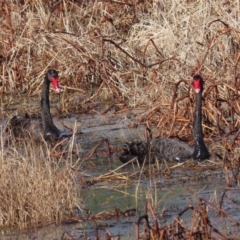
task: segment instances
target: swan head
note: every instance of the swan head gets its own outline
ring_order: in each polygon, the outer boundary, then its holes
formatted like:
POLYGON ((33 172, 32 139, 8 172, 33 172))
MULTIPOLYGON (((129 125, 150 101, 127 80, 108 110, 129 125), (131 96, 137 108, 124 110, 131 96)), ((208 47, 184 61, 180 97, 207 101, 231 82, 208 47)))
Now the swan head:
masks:
POLYGON ((50 82, 52 83, 54 90, 58 93, 60 93, 61 90, 59 86, 59 78, 58 73, 57 71, 53 69, 49 69, 47 73, 47 77, 50 82))
POLYGON ((199 75, 195 75, 193 78, 193 86, 196 94, 197 93, 198 93, 202 91, 203 89, 203 80, 201 76, 199 75))

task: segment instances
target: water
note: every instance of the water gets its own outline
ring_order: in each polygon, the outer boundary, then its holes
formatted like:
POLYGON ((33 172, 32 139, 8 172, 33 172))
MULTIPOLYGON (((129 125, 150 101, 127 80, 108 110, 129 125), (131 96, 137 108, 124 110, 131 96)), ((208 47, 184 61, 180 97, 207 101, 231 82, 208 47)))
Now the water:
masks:
MULTIPOLYGON (((163 226, 172 222, 174 217, 188 205, 198 206, 199 197, 213 203, 213 204, 218 205, 221 199, 226 184, 222 168, 212 170, 208 165, 194 169, 185 168, 184 165, 178 168, 172 168, 170 173, 164 163, 159 170, 155 167, 146 172, 142 171, 135 165, 129 165, 121 168, 121 164, 115 153, 111 158, 102 155, 101 152, 107 148, 103 145, 96 151, 100 153, 97 158, 93 157, 92 162, 95 166, 89 163, 89 160, 84 160, 78 170, 83 174, 85 181, 93 181, 93 183, 83 187, 79 192, 83 200, 84 206, 83 214, 89 217, 75 224, 64 224, 60 226, 51 225, 40 229, 34 229, 21 233, 12 233, 2 232, 1 239, 5 240, 12 239, 62 239, 65 232, 77 239, 95 238, 95 229, 98 224, 108 229, 114 237, 120 236, 123 239, 135 239, 135 223, 140 215, 146 214, 146 201, 150 203, 159 222, 163 226), (137 211, 136 216, 118 217, 114 217, 102 219, 96 217, 106 214, 106 216, 113 215, 117 211, 125 212, 130 209, 137 211), (114 172, 123 177, 119 180, 114 177, 100 181, 98 177, 108 173, 110 175, 114 172), (94 182, 94 178, 98 179, 94 182)), ((84 134, 78 135, 77 142, 82 157, 86 157, 94 146, 102 139, 108 139, 111 146, 120 147, 124 144, 124 141, 143 139, 145 127, 140 125, 138 128, 129 128, 128 125, 133 125, 136 119, 131 115, 116 115, 112 113, 104 115, 87 115, 73 116, 54 120, 58 128, 67 131, 76 128, 84 134)), ((223 207, 228 213, 238 221, 240 221, 239 209, 240 197, 238 188, 233 190, 229 190, 224 198, 223 207)), ((208 206, 210 220, 215 227, 220 227, 226 230, 230 235, 230 230, 239 233, 233 222, 227 220, 223 217, 220 218, 217 211, 212 207, 208 206)), ((182 217, 183 221, 188 225, 192 215, 192 211, 188 210, 182 217)), ((153 222, 151 211, 148 209, 147 213, 150 217, 151 224, 153 222)), ((106 233, 102 229, 100 233, 106 233)), ((137 114, 141 114, 141 110, 137 114)))

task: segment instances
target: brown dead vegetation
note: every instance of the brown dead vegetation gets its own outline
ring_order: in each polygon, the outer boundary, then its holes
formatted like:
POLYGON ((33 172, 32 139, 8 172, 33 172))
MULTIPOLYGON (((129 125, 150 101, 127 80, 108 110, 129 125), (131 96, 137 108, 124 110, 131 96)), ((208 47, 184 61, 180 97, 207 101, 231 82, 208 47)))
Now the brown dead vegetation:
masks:
MULTIPOLYGON (((81 201, 78 190, 78 186, 74 178, 74 174, 71 168, 72 164, 71 157, 58 153, 58 155, 54 154, 55 149, 51 149, 47 144, 38 145, 33 141, 19 141, 10 145, 12 146, 4 147, 3 137, 0 140, 1 151, 0 158, 0 193, 1 197, 0 212, 0 229, 23 229, 48 225, 53 223, 58 224, 67 219, 76 215, 76 211, 81 211, 81 201)), ((66 149, 70 150, 70 146, 66 149)))
POLYGON ((193 97, 190 90, 190 79, 193 74, 201 74, 205 80, 205 99, 203 108, 205 136, 207 140, 236 130, 239 122, 239 72, 238 68, 239 56, 239 39, 237 13, 237 3, 226 3, 217 1, 200 5, 200 1, 188 1, 184 2, 172 1, 165 2, 157 1, 41 1, 35 1, 17 3, 13 1, 2 1, 1 20, 3 26, 0 33, 1 61, 1 92, 7 101, 3 101, 3 109, 7 108, 11 103, 8 93, 25 93, 29 96, 39 94, 42 77, 48 67, 53 67, 61 72, 61 85, 65 87, 62 96, 60 112, 87 111, 92 110, 99 101, 112 101, 111 109, 117 104, 122 103, 122 107, 116 106, 116 112, 120 112, 126 109, 138 106, 144 106, 148 111, 140 117, 139 121, 149 125, 157 125, 160 136, 176 136, 190 142, 191 133, 193 97), (92 104, 90 108, 85 108, 88 103, 92 104))
MULTIPOLYGON (((100 114, 104 114, 110 109, 115 109, 116 114, 140 106, 145 108, 146 112, 137 118, 139 123, 144 123, 148 127, 157 126, 160 136, 174 136, 191 143, 192 137, 192 127, 193 98, 190 81, 192 74, 201 74, 205 80, 203 111, 203 124, 205 139, 212 147, 213 156, 220 156, 223 161, 223 169, 232 171, 233 180, 226 177, 228 185, 238 182, 239 168, 239 117, 240 113, 239 98, 240 85, 239 80, 239 61, 240 57, 239 38, 239 6, 237 1, 151 1, 137 1, 133 0, 121 1, 108 0, 104 1, 74 1, 70 0, 52 1, 37 0, 29 1, 9 1, 0 1, 0 20, 1 24, 0 35, 0 75, 1 115, 6 117, 6 112, 16 100, 16 96, 22 94, 29 96, 38 95, 41 89, 40 85, 47 68, 56 68, 60 73, 63 90, 60 113, 84 111, 91 111, 102 101, 112 101, 111 106, 100 114)), ((11 226, 10 222, 4 220, 7 226, 11 226)), ((15 165, 15 160, 19 158, 14 156, 13 160, 15 165)), ((21 162, 26 162, 20 156, 21 162)), ((20 228, 26 227, 20 224, 20 228)))

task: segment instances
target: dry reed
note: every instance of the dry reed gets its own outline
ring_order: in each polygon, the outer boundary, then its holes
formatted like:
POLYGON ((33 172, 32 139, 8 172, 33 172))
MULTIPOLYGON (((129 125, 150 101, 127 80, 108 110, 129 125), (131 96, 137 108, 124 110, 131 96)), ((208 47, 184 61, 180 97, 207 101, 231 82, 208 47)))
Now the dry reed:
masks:
MULTIPOLYGON (((41 82, 48 67, 53 67, 60 71, 61 79, 61 85, 65 86, 60 109, 64 112, 78 111, 88 103, 93 105, 88 110, 94 108, 100 100, 111 100, 115 103, 123 103, 129 107, 144 106, 149 109, 149 113, 140 118, 140 121, 157 125, 161 136, 177 136, 188 140, 191 132, 192 106, 192 97, 189 91, 190 75, 200 73, 206 81, 205 88, 207 92, 203 111, 205 124, 204 131, 207 137, 220 134, 222 130, 228 128, 228 116, 233 119, 231 129, 239 123, 238 93, 239 89, 239 72, 238 68, 239 56, 239 9, 238 2, 200 1, 121 1, 49 1, 35 0, 30 2, 3 1, 0 16, 2 24, 0 32, 0 46, 2 50, 0 58, 1 93, 6 94, 26 93, 30 95, 39 94, 41 82), (180 82, 177 89, 175 85, 180 82), (176 125, 180 127, 171 128, 176 125)), ((15 100, 7 96, 3 102, 3 110, 7 109, 15 100)))
POLYGON ((174 84, 181 79, 189 79, 190 75, 197 72, 202 73, 205 79, 232 84, 238 80, 238 71, 236 67, 238 63, 238 42, 239 38, 238 29, 238 2, 227 3, 216 1, 190 1, 180 2, 175 0, 163 2, 159 1, 118 1, 69 1, 49 2, 38 0, 28 2, 17 3, 13 1, 2 2, 1 19, 2 23, 0 43, 2 49, 1 58, 2 66, 1 70, 2 92, 9 92, 14 90, 25 91, 32 94, 39 90, 39 83, 48 66, 52 66, 60 70, 65 80, 65 84, 71 87, 87 90, 102 83, 108 89, 110 95, 120 94, 129 99, 129 105, 150 104, 154 101, 165 102, 171 98, 174 84))
POLYGON ((59 157, 58 160, 52 158, 50 148, 46 145, 42 144, 37 145, 32 141, 21 141, 23 142, 13 143, 11 146, 5 147, 1 143, 0 168, 1 173, 0 178, 0 193, 1 197, 0 212, 0 228, 11 228, 20 229, 43 226, 53 223, 58 224, 76 215, 79 211, 81 207, 81 203, 80 196, 77 184, 74 179, 74 174, 71 169, 70 158, 65 158, 63 163, 59 157))

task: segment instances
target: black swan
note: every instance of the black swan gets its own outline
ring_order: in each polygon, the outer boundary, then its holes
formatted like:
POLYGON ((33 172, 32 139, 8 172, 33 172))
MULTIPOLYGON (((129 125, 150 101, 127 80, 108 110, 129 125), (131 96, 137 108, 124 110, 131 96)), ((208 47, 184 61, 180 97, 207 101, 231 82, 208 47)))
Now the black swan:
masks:
POLYGON ((148 140, 139 142, 135 142, 127 143, 122 154, 121 154, 119 158, 121 162, 125 163, 131 160, 136 156, 138 161, 141 165, 146 159, 152 161, 165 159, 170 161, 174 160, 181 161, 191 158, 197 161, 208 159, 210 155, 206 146, 203 139, 202 123, 202 112, 201 114, 202 102, 203 80, 200 75, 195 75, 193 78, 193 85, 196 95, 196 103, 194 117, 193 131, 193 135, 195 143, 194 147, 189 146, 187 143, 180 141, 176 139, 166 138, 159 138, 152 140, 148 140))
POLYGON ((46 74, 44 80, 42 90, 40 106, 41 104, 41 117, 31 116, 27 114, 23 116, 15 116, 9 120, 9 123, 6 129, 7 133, 11 132, 14 138, 21 139, 25 137, 29 137, 36 142, 46 140, 46 141, 51 140, 49 141, 57 140, 66 136, 54 125, 50 111, 49 95, 49 91, 50 83, 52 83, 54 89, 58 94, 60 91, 58 80, 58 72, 53 69, 49 69, 46 74))

